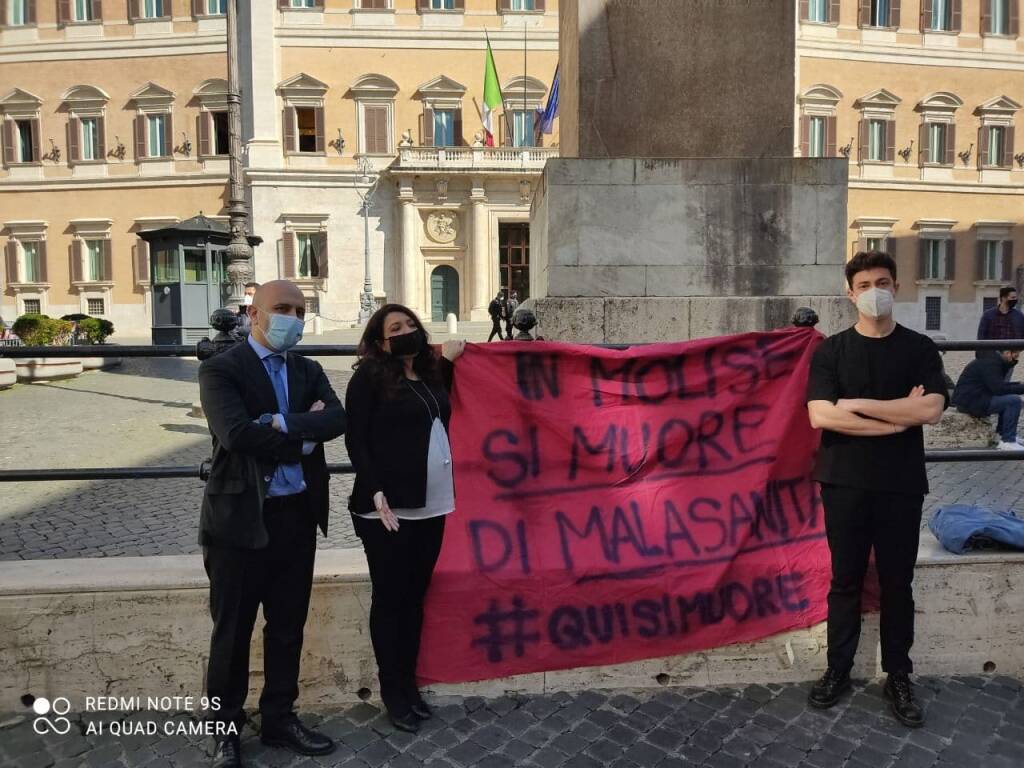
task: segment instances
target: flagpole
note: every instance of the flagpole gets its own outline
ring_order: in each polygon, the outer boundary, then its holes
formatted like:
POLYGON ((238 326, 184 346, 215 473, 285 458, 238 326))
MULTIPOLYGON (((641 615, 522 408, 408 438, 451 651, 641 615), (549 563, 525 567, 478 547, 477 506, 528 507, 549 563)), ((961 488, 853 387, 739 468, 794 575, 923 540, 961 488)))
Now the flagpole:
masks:
POLYGON ((524 50, 523 48, 524 58, 523 85, 523 111, 524 133, 524 142, 525 140, 525 118, 527 114, 527 27, 526 18, 524 18, 523 30, 524 32, 524 50))

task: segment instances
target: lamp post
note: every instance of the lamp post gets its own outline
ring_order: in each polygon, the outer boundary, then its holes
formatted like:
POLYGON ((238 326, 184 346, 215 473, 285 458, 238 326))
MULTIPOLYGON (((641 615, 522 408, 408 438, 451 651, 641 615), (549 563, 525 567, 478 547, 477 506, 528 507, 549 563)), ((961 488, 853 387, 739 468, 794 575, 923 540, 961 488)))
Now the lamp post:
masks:
POLYGON ((228 306, 236 308, 243 303, 245 283, 251 281, 254 275, 252 260, 253 251, 247 239, 247 211, 242 177, 241 158, 241 128, 237 20, 237 0, 228 0, 226 11, 227 21, 228 87, 227 97, 229 132, 229 197, 228 202, 229 222, 232 238, 225 251, 228 258, 226 270, 230 285, 228 306))
POLYGON ((363 288, 360 298, 360 306, 358 320, 359 325, 365 325, 375 310, 376 304, 373 294, 370 258, 368 217, 372 197, 380 180, 380 174, 373 169, 367 157, 363 156, 357 160, 357 168, 358 176, 354 188, 361 201, 361 213, 364 224, 364 281, 363 288), (365 193, 359 191, 359 184, 366 185, 365 193))

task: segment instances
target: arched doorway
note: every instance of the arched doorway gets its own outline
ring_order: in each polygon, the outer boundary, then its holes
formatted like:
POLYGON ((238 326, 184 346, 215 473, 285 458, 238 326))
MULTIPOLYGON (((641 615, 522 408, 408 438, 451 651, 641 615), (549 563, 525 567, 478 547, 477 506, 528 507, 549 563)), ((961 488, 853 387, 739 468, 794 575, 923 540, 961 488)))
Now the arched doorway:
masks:
POLYGON ((453 267, 446 265, 440 265, 434 269, 431 275, 431 321, 436 322, 444 322, 449 313, 459 314, 459 277, 457 272, 453 267))

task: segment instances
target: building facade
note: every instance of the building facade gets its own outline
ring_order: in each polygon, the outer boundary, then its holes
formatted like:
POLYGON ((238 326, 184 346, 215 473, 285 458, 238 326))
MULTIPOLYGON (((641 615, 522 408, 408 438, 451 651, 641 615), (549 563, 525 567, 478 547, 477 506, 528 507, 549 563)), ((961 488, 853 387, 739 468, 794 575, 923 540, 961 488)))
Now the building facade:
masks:
POLYGON ((242 15, 242 72, 244 101, 243 134, 247 145, 246 171, 255 231, 267 241, 254 257, 257 280, 280 276, 297 281, 325 328, 350 325, 358 316, 367 268, 375 305, 394 300, 415 309, 427 321, 486 319, 489 300, 503 287, 517 290, 522 300, 529 289, 529 201, 546 159, 556 152, 557 134, 535 136, 535 111, 544 105, 557 65, 558 8, 541 0, 280 0, 277 6, 252 4, 242 15), (499 108, 493 146, 485 146, 482 125, 484 69, 489 39, 504 100, 499 108))
POLYGON ((893 254, 898 262, 900 287, 896 305, 896 320, 910 327, 947 338, 974 338, 982 311, 995 302, 1000 286, 1020 283, 1019 268, 1024 259, 1024 139, 1015 137, 1015 128, 1024 115, 1024 41, 1019 37, 1021 0, 857 0, 799 0, 795 151, 798 155, 847 157, 850 162, 848 252, 878 247, 893 254))
POLYGON ((149 256, 137 233, 186 219, 200 211, 215 217, 223 212, 227 175, 226 118, 225 0, 135 0, 123 4, 90 0, 3 0, 0 4, 0 122, 0 241, 5 252, 0 272, 0 316, 9 321, 29 311, 58 316, 80 312, 112 320, 119 334, 148 335, 151 313, 149 256))

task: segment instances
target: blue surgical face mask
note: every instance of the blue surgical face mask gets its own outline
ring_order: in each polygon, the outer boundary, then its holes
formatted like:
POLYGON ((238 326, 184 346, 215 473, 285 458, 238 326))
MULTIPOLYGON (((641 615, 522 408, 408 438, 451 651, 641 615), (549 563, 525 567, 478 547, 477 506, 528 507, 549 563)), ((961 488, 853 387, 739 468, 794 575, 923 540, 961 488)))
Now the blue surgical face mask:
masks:
POLYGON ((296 345, 303 335, 304 321, 300 318, 287 315, 268 313, 269 321, 269 326, 263 330, 264 334, 269 345, 276 351, 281 352, 289 350, 296 345))

